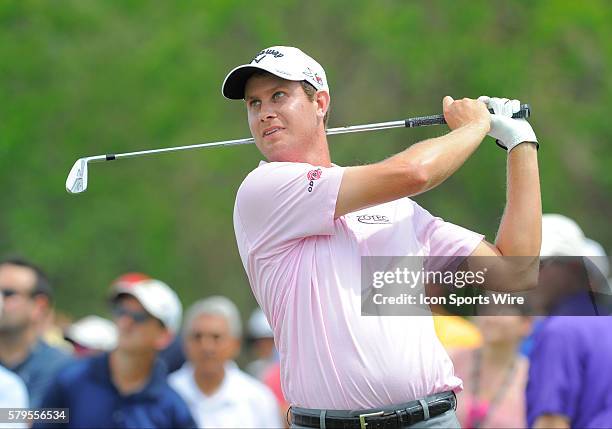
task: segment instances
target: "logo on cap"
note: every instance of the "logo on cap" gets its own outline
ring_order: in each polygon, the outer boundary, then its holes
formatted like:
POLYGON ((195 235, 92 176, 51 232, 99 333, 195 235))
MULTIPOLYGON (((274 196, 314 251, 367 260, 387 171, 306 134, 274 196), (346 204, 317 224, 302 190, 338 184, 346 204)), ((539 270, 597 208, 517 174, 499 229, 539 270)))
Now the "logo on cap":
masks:
POLYGON ((254 63, 258 63, 264 58, 268 55, 272 55, 276 58, 280 58, 284 56, 284 54, 283 54, 277 50, 273 49, 265 49, 267 50, 263 50, 256 55, 251 61, 251 63, 256 62, 254 63))
POLYGON ((313 72, 311 68, 307 67, 303 72, 304 76, 305 76, 316 81, 319 85, 323 85, 323 79, 321 78, 317 72, 313 72))

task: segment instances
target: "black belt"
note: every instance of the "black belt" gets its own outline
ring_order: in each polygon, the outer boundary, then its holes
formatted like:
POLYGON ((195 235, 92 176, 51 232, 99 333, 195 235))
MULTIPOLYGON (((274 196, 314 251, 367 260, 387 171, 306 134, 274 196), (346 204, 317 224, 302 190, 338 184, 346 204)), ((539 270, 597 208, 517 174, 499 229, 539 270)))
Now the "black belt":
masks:
POLYGON ((400 405, 376 409, 357 411, 325 410, 306 409, 291 407, 292 424, 314 428, 337 429, 391 429, 409 426, 427 419, 438 416, 456 407, 456 398, 453 392, 444 392, 439 394, 432 395, 420 400, 416 400, 400 405))

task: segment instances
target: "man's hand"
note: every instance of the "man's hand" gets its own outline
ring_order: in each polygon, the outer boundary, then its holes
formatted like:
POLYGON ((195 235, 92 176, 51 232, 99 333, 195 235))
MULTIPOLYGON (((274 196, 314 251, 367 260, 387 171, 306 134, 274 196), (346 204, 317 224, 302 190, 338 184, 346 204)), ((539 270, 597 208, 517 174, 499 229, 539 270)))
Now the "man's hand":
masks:
POLYGON ((504 98, 498 98, 482 96, 477 99, 486 104, 488 108, 492 109, 494 113, 491 117, 491 127, 488 133, 490 136, 496 139, 498 144, 509 152, 518 145, 525 142, 537 143, 537 138, 530 124, 524 119, 513 119, 512 114, 520 111, 520 100, 511 100, 504 98))
POLYGON ((461 127, 469 125, 475 126, 481 128, 486 134, 491 130, 491 116, 486 107, 480 102, 476 100, 465 98, 461 100, 455 100, 449 96, 443 98, 443 111, 445 119, 450 129, 454 130, 461 127))

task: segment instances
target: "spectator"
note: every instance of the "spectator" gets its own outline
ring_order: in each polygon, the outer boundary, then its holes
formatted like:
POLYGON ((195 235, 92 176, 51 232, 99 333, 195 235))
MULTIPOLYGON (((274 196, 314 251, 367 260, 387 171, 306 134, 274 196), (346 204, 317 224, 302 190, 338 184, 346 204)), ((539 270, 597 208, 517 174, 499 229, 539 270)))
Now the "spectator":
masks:
MULTIPOLYGON (((170 344, 158 354, 158 357, 166 366, 168 373, 174 372, 182 366, 185 361, 184 354, 182 348, 182 336, 180 332, 177 332, 170 344)), ((131 272, 122 275, 113 282, 111 286, 112 288, 119 287, 143 280, 150 279, 149 275, 137 272, 131 272)))
POLYGON ((591 291, 601 291, 598 278, 594 275, 584 252, 586 240, 580 227, 571 219, 558 215, 544 215, 543 220, 542 260, 539 289, 546 291, 541 306, 555 315, 543 319, 533 337, 527 393, 527 419, 530 428, 612 427, 612 398, 609 392, 612 384, 612 373, 609 369, 609 363, 612 359, 612 318, 608 316, 592 317, 580 317, 561 315, 588 308, 593 313, 602 313, 606 306, 599 306, 591 291), (575 301, 575 295, 581 291, 589 291, 590 300, 575 301))
MULTIPOLYGON (((0 409, 5 408, 28 408, 28 397, 26 388, 22 380, 17 375, 6 369, 0 366, 0 409)), ((27 428, 27 424, 8 424, 7 427, 14 428, 27 428)), ((0 294, 0 315, 2 314, 3 300, 2 294, 0 294)))
POLYGON ((282 427, 279 410, 275 399, 271 391, 261 383, 239 369, 232 360, 238 355, 240 349, 241 327, 239 312, 235 305, 225 297, 216 296, 194 303, 187 313, 184 326, 184 344, 188 362, 178 371, 170 375, 169 382, 187 402, 200 428, 278 428, 282 427))
POLYGON ((104 352, 109 352, 116 348, 118 335, 116 325, 111 321, 95 315, 91 315, 81 319, 67 327, 63 337, 74 346, 74 354, 78 357, 90 356, 104 352))
POLYGON ((159 351, 168 345, 180 324, 181 314, 181 305, 176 293, 160 280, 149 279, 124 283, 115 287, 111 298, 113 314, 119 332, 117 348, 111 352, 84 359, 61 371, 45 396, 43 407, 70 409, 70 423, 64 427, 94 427, 101 428, 120 427, 177 428, 196 427, 186 405, 174 390, 169 387, 166 381, 167 373, 164 365, 156 358, 159 351))
POLYGON ((0 290, 4 298, 4 307, 0 322, 0 364, 18 374, 23 380, 28 389, 30 407, 40 407, 43 395, 57 371, 71 360, 69 355, 43 341, 40 336, 40 327, 49 310, 51 303, 51 289, 49 280, 42 270, 28 261, 14 258, 0 262, 0 290))
POLYGON ((457 416, 463 428, 520 428, 526 426, 525 413, 525 399, 524 394, 527 381, 528 367, 528 360, 519 353, 519 347, 522 339, 530 332, 530 318, 525 307, 521 305, 500 307, 495 312, 492 303, 482 307, 475 320, 483 339, 483 346, 473 349, 458 349, 451 353, 456 375, 464 381, 464 389, 458 396, 457 416))
POLYGON ((258 307, 252 313, 248 322, 248 341, 250 348, 256 359, 249 363, 246 369, 247 373, 262 381, 264 373, 278 360, 274 342, 273 332, 262 310, 258 307))

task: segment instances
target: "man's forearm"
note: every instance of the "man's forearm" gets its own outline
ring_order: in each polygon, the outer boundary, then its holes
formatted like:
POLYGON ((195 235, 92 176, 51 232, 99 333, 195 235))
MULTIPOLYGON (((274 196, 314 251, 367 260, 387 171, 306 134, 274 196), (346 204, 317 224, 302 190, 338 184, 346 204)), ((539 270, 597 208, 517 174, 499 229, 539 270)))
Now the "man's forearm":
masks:
POLYGON ((404 151, 384 161, 390 163, 417 166, 424 178, 421 188, 418 193, 424 192, 437 186, 459 169, 476 149, 486 135, 486 127, 481 124, 475 123, 458 128, 443 136, 423 141, 413 145, 404 151))
POLYGON ((508 155, 507 166, 507 201, 506 206, 499 229, 495 245, 504 256, 528 256, 539 257, 541 241, 541 220, 542 216, 540 186, 537 158, 537 150, 535 144, 529 143, 523 143, 514 148, 508 155))

